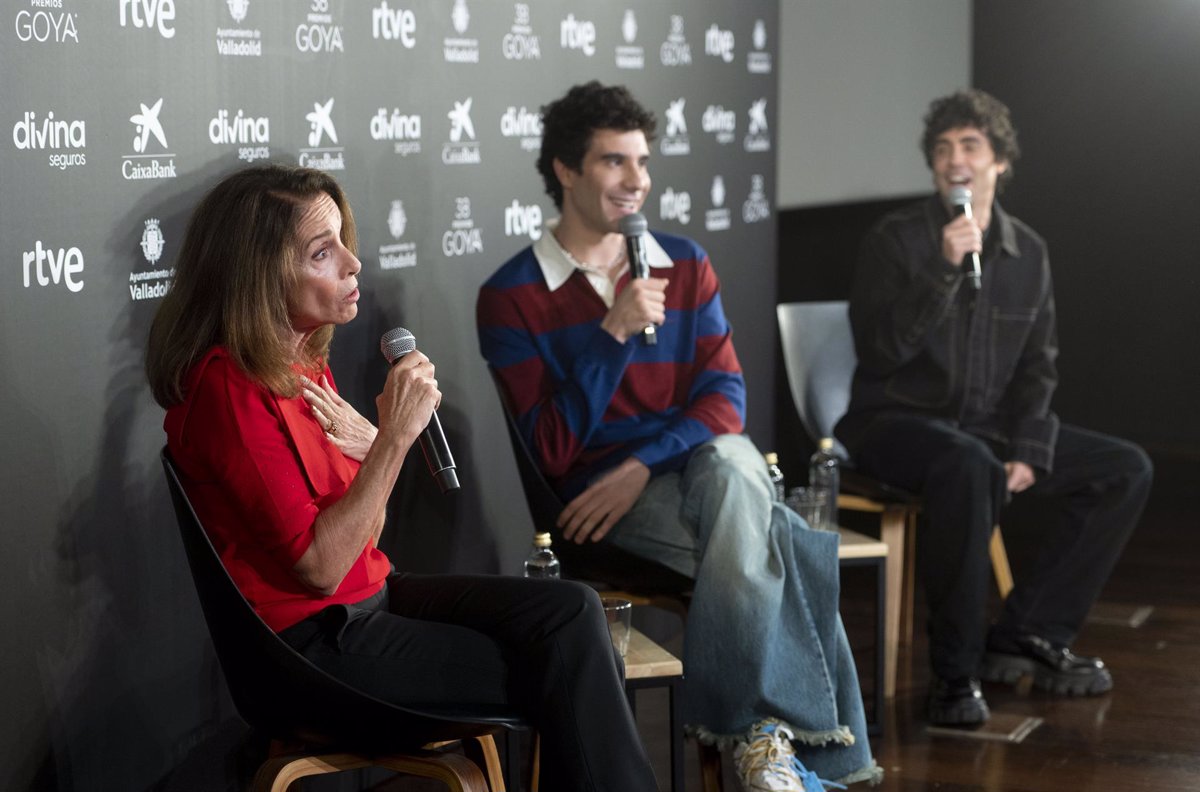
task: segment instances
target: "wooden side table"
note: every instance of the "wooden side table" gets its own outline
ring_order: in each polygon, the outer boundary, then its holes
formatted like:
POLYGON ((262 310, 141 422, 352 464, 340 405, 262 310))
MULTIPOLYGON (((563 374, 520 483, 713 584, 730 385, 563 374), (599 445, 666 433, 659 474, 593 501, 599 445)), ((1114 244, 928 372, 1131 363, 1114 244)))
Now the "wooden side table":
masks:
POLYGON ((675 792, 683 792, 683 739, 679 690, 679 686, 683 679, 683 665, 681 660, 635 628, 631 630, 629 645, 625 659, 626 693, 631 710, 636 714, 636 691, 643 688, 666 687, 668 691, 670 744, 671 789, 675 792))

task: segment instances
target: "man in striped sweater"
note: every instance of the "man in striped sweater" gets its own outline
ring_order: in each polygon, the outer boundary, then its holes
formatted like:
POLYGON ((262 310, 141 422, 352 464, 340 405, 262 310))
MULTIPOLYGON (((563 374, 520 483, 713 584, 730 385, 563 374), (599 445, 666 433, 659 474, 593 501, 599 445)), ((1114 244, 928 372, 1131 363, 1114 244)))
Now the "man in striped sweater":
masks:
POLYGON ((543 108, 543 142, 537 168, 562 215, 537 242, 508 261, 482 286, 476 310, 482 354, 497 373, 527 444, 567 505, 557 521, 567 542, 611 542, 631 553, 657 561, 695 580, 683 656, 690 680, 685 708, 689 727, 703 739, 733 745, 743 783, 749 789, 803 790, 809 772, 846 782, 877 779, 881 773, 871 758, 855 668, 837 611, 837 535, 810 530, 795 514, 776 501, 761 454, 744 434, 745 384, 721 303, 719 283, 705 251, 690 239, 656 232, 644 238, 651 278, 632 278, 618 221, 640 209, 651 187, 648 164, 655 119, 623 89, 590 82, 543 108), (659 342, 647 345, 642 332, 653 324, 659 342))

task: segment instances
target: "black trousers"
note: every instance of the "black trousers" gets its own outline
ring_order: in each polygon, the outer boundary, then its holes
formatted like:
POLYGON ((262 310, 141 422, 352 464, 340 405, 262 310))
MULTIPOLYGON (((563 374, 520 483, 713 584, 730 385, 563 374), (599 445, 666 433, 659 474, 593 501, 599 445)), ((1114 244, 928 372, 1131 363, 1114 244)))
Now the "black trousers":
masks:
POLYGON ((541 776, 544 789, 598 792, 648 791, 658 788, 624 695, 622 673, 613 650, 600 600, 594 590, 575 582, 512 577, 396 574, 389 578, 386 598, 356 606, 334 606, 280 633, 281 637, 317 666, 343 681, 382 699, 409 706, 459 704, 510 705, 528 718, 541 734, 541 776))
POLYGON ((1002 634, 1033 633, 1061 646, 1071 645, 1142 512, 1152 481, 1152 463, 1141 448, 1121 439, 1067 425, 1060 426, 1052 472, 1012 499, 1014 508, 1010 511, 1002 449, 945 421, 915 415, 894 414, 878 417, 846 440, 862 472, 922 496, 923 521, 916 535, 917 569, 929 603, 930 656, 934 673, 946 679, 976 675, 984 649, 987 596, 991 582, 988 546, 994 524, 1008 528, 1007 518, 1025 501, 1046 500, 1047 522, 1005 530, 1006 544, 1028 563, 1014 566, 1015 585, 993 630, 1002 634))

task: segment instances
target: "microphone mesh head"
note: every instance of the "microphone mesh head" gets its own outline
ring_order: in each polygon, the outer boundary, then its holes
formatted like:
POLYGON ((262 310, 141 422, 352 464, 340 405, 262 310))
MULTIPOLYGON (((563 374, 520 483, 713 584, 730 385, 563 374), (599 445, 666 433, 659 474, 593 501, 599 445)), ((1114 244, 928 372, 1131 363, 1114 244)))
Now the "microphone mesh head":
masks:
POLYGON ((951 205, 958 206, 971 205, 972 193, 969 188, 961 186, 954 186, 948 192, 948 198, 951 205))
POLYGON ((416 349, 415 339, 410 331, 401 327, 396 327, 388 331, 381 337, 380 346, 383 355, 389 364, 393 364, 396 360, 416 349))
POLYGON ((623 236, 630 237, 635 237, 643 235, 647 231, 648 225, 646 219, 642 213, 633 213, 622 217, 619 222, 619 229, 623 236))

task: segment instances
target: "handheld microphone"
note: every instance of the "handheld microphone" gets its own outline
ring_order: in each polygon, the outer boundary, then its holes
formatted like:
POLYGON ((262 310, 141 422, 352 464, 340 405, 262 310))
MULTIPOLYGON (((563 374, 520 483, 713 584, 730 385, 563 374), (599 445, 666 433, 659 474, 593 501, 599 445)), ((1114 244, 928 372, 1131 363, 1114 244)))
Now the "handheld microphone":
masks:
MULTIPOLYGON (((647 232, 648 225, 644 216, 640 213, 633 213, 622 217, 619 222, 619 228, 625 239, 627 256, 630 262, 631 274, 633 278, 649 278, 649 269, 643 236, 647 232)), ((657 345, 656 327, 651 323, 643 329, 643 342, 647 345, 657 345)))
MULTIPOLYGON (((443 493, 460 488, 455 465, 436 411, 432 415, 428 425, 420 437, 421 446, 431 474, 435 479, 443 493)), ((398 327, 387 332, 381 337, 380 346, 383 355, 390 365, 393 365, 405 355, 416 349, 415 339, 411 332, 404 328, 398 327)))
MULTIPOLYGON (((964 186, 954 186, 949 190, 948 197, 956 215, 965 214, 968 219, 973 219, 972 201, 972 191, 964 186)), ((981 267, 979 253, 973 250, 968 257, 964 257, 963 266, 968 268, 968 281, 972 289, 977 290, 981 289, 981 267)))

